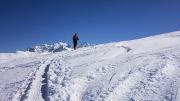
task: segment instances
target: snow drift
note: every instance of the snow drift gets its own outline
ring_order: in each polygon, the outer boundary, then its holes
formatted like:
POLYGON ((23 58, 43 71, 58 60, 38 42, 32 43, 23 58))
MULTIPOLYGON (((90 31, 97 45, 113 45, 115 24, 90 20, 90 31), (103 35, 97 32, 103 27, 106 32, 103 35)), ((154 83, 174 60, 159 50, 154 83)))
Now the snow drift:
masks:
MULTIPOLYGON (((0 101, 45 101, 115 101, 180 101, 180 93, 179 89, 180 85, 180 31, 176 32, 168 33, 130 41, 117 42, 105 44, 83 47, 76 50, 68 50, 55 53, 41 54, 36 53, 36 54, 25 56, 14 54, 13 59, 11 54, 0 53, 0 97, 1 95, 0 101)), ((47 46, 47 51, 54 52, 54 46, 47 46)), ((37 47, 34 51, 41 52, 45 49, 41 47, 37 47)))

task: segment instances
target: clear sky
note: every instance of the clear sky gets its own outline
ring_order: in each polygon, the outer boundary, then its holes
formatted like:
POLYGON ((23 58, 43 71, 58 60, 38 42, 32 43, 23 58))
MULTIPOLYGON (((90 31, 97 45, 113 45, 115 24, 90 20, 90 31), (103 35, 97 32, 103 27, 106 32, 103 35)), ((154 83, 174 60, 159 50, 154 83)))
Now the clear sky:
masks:
POLYGON ((74 32, 78 33, 81 42, 85 42, 97 44, 118 41, 129 40, 149 36, 162 33, 180 30, 180 0, 0 0, 0 52, 13 52, 13 51, 25 49, 32 46, 41 44, 58 42, 62 41, 71 44, 72 42, 72 36, 74 32))

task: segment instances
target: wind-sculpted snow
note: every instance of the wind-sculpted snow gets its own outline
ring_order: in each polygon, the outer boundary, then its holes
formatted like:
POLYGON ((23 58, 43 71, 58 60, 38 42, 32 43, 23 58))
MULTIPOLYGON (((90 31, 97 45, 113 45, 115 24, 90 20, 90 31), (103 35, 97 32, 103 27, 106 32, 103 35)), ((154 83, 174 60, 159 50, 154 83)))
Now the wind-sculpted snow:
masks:
POLYGON ((1 60, 3 60, 0 64, 0 101, 73 101, 180 101, 180 93, 179 89, 180 81, 180 32, 172 32, 174 33, 163 34, 158 36, 154 36, 141 39, 121 42, 117 42, 79 48, 76 50, 69 50, 56 53, 38 54, 27 53, 24 57, 19 54, 10 55, 8 56, 14 58, 8 59, 6 53, 5 55, 1 54, 1 60), (14 57, 17 55, 17 58, 14 57))

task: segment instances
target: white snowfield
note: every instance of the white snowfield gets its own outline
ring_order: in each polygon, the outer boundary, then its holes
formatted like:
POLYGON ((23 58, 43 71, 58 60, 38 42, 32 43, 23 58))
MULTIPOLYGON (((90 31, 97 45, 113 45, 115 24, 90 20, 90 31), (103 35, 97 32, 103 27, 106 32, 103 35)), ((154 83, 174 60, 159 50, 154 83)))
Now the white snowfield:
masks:
POLYGON ((11 53, 0 53, 0 101, 180 101, 180 31, 134 40, 104 44, 81 48, 74 50, 70 50, 54 53, 48 53, 44 54, 27 52, 11 53))

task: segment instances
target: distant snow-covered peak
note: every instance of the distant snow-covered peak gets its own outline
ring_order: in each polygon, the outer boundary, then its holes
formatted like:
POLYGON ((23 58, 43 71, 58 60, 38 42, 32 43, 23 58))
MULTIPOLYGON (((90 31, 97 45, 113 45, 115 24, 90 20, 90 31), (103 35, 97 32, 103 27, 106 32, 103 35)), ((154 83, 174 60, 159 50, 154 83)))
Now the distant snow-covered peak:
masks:
POLYGON ((86 42, 81 43, 78 47, 80 48, 85 47, 94 46, 96 44, 90 44, 86 42))
POLYGON ((60 52, 66 50, 70 50, 70 45, 66 43, 60 42, 59 43, 49 44, 45 44, 37 46, 31 47, 33 48, 28 48, 27 51, 32 52, 36 52, 40 53, 45 52, 60 52))

